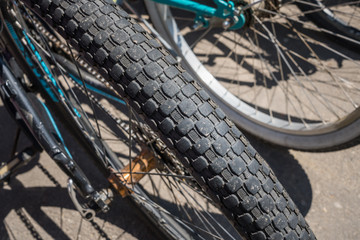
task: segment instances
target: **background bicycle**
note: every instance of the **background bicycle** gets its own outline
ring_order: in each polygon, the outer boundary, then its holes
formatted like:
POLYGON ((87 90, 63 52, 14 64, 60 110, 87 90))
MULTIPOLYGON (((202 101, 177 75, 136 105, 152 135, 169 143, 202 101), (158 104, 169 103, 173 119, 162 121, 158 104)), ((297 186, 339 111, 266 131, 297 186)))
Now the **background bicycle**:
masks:
POLYGON ((234 121, 245 130, 258 137, 280 145, 304 149, 329 149, 348 142, 359 136, 359 80, 359 22, 359 1, 277 1, 272 0, 256 1, 230 1, 239 10, 253 4, 251 10, 244 10, 245 25, 239 28, 235 19, 231 24, 229 18, 211 15, 202 10, 204 5, 216 8, 223 1, 186 1, 182 3, 175 1, 156 1, 146 0, 150 18, 158 31, 174 48, 184 63, 197 78, 213 95, 234 121), (170 7, 173 5, 181 5, 182 10, 170 7), (199 10, 192 10, 192 5, 196 6, 199 10))

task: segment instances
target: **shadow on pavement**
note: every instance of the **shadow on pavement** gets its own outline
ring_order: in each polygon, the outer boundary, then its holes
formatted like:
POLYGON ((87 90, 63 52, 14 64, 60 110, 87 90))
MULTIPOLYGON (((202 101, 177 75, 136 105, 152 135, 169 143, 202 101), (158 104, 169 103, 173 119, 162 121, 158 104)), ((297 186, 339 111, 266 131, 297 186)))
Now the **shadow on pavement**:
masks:
POLYGON ((302 167, 299 163, 290 152, 289 149, 273 145, 258 139, 248 134, 246 134, 249 140, 254 147, 262 156, 266 160, 273 170, 275 174, 280 181, 283 185, 303 215, 306 216, 311 206, 312 198, 312 190, 310 182, 308 177, 306 173, 302 167))
MULTIPOLYGON (((69 197, 66 188, 56 187, 35 187, 25 188, 19 180, 13 179, 11 183, 11 190, 2 189, 0 192, 1 203, 2 207, 0 211, 0 219, 5 219, 11 210, 14 210, 30 233, 36 239, 42 239, 32 223, 36 222, 36 224, 40 225, 47 234, 54 239, 73 239, 60 227, 58 222, 54 222, 54 219, 49 217, 48 213, 44 212, 44 208, 48 207, 60 209, 60 211, 72 210, 74 218, 69 220, 74 221, 72 232, 80 231, 80 225, 82 220, 78 213, 74 210, 74 206, 69 197)), ((110 212, 106 214, 101 213, 97 214, 98 220, 90 222, 93 229, 89 230, 93 232, 96 230, 102 239, 112 239, 103 228, 105 222, 116 226, 125 231, 137 239, 160 239, 152 232, 150 232, 150 227, 145 224, 145 220, 140 218, 140 214, 132 207, 129 201, 118 198, 112 203, 110 212)), ((6 229, 5 222, 0 222, 0 239, 9 239, 4 236, 9 234, 6 229)), ((118 237, 122 234, 123 230, 119 230, 118 237)), ((67 222, 67 219, 62 220, 67 222)))
MULTIPOLYGON (((54 183, 55 187, 36 187, 24 188, 23 184, 15 178, 12 178, 11 185, 11 190, 3 189, 0 190, 0 219, 5 219, 11 210, 14 210, 34 237, 36 239, 41 239, 40 236, 27 218, 23 211, 24 209, 53 239, 71 239, 41 208, 48 206, 63 209, 73 210, 74 206, 69 197, 66 189, 59 186, 60 185, 44 166, 35 161, 22 170, 23 172, 36 166, 54 183)), ((268 162, 299 208, 302 214, 306 215, 311 205, 312 197, 312 189, 307 175, 288 149, 282 148, 265 143, 248 136, 253 145, 268 162)), ((99 219, 104 220, 123 229, 129 234, 139 239, 158 239, 150 228, 145 225, 137 212, 131 207, 130 202, 119 198, 112 204, 110 213, 98 215, 99 219)), ((0 143, 2 147, 0 151, 0 157, 5 158, 9 156, 13 137, 15 130, 15 125, 7 113, 4 107, 0 107, 0 129, 3 136, 9 136, 8 139, 4 137, 0 137, 0 143)), ((8 233, 4 221, 0 225, 0 239, 8 239, 8 233)), ((104 239, 110 239, 107 235, 97 223, 93 223, 92 226, 104 239)), ((89 172, 93 173, 97 171, 92 164, 80 164, 85 172, 89 172)), ((19 147, 28 146, 28 142, 23 137, 19 147)), ((94 174, 95 182, 103 177, 99 174, 94 174)))
MULTIPOLYGON (((16 214, 32 236, 36 239, 43 239, 34 227, 33 223, 40 225, 43 230, 53 239, 73 239, 60 227, 58 222, 54 222, 54 216, 50 218, 43 208, 49 207, 59 209, 59 211, 70 211, 77 221, 81 222, 81 217, 76 211, 74 205, 71 201, 66 188, 61 187, 60 183, 56 180, 58 176, 54 176, 50 173, 55 171, 48 169, 39 162, 37 157, 26 166, 20 169, 14 176, 10 178, 9 187, 5 188, 0 184, 0 240, 14 239, 12 231, 7 225, 5 219, 14 210, 16 214), (40 178, 46 181, 46 176, 55 186, 24 187, 26 186, 16 178, 16 175, 32 170, 34 168, 38 168, 45 174, 41 176, 36 176, 33 174, 26 179, 31 182, 31 178, 40 178)), ((136 239, 159 239, 160 237, 146 221, 142 215, 132 204, 129 200, 116 197, 111 206, 110 212, 106 214, 100 213, 96 215, 100 221, 91 223, 92 232, 97 231, 102 239, 112 239, 107 234, 107 232, 102 230, 103 226, 97 222, 104 224, 106 222, 119 228, 117 234, 119 238, 126 232, 127 236, 131 235, 136 239)), ((1 162, 5 161, 9 158, 15 134, 16 126, 4 107, 0 106, 0 154, 1 162)), ((91 179, 96 185, 104 183, 104 178, 94 165, 85 161, 80 164, 84 172, 91 174, 91 179)), ((18 146, 18 150, 30 145, 30 142, 21 134, 18 146)), ((86 154, 81 150, 75 153, 86 160, 86 154)), ((74 225, 74 230, 79 226, 74 225)), ((68 137, 65 133, 64 138, 68 137)), ((67 221, 65 219, 60 221, 67 221)), ((24 229, 23 227, 18 229, 24 229)))

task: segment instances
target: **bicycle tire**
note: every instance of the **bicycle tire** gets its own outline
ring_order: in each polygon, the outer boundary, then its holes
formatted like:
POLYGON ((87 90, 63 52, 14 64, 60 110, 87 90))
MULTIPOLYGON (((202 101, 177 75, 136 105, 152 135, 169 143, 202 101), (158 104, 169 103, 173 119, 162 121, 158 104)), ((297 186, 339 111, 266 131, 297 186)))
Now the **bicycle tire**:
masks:
MULTIPOLYGON (((145 0, 150 19, 161 36, 172 45, 181 58, 184 65, 208 91, 230 118, 241 128, 253 135, 268 142, 287 147, 304 150, 332 150, 347 144, 360 135, 359 122, 360 112, 358 106, 359 101, 356 92, 360 83, 357 70, 359 55, 354 51, 349 51, 346 47, 331 42, 321 35, 325 32, 333 36, 337 34, 324 28, 317 27, 301 18, 306 16, 296 6, 305 1, 293 1, 278 5, 278 10, 258 9, 255 4, 252 11, 258 13, 256 24, 236 31, 229 31, 215 27, 211 30, 203 29, 192 31, 190 27, 192 15, 185 11, 177 11, 174 16, 172 7, 145 0), (337 81, 351 81, 352 87, 337 85, 337 81), (338 65, 334 65, 330 59, 338 61, 338 65), (346 75, 354 71, 353 78, 346 75), (352 100, 347 101, 345 95, 352 100), (203 36, 202 41, 197 36, 203 36), (348 61, 346 66, 343 61, 348 61)), ((359 41, 353 44, 360 45, 359 41)), ((349 39, 346 35, 342 38, 349 39)))
MULTIPOLYGON (((53 135, 61 148, 65 149, 70 158, 77 162, 84 163, 79 158, 79 154, 82 150, 87 152, 87 159, 91 159, 105 179, 109 176, 109 170, 99 163, 105 160, 104 157, 112 159, 111 163, 121 169, 127 164, 120 160, 114 151, 114 147, 110 148, 106 140, 97 134, 93 128, 89 117, 84 114, 83 110, 73 98, 79 97, 73 92, 69 94, 67 102, 71 102, 72 107, 82 113, 80 118, 74 118, 73 111, 69 115, 67 103, 53 99, 56 98, 60 99, 60 94, 54 93, 55 95, 50 94, 47 90, 51 89, 51 85, 39 86, 38 82, 42 77, 37 74, 38 79, 32 82, 26 87, 22 86, 23 82, 18 84, 23 91, 30 91, 39 110, 49 117, 41 119, 47 127, 44 128, 53 135), (71 146, 65 144, 56 123, 60 124, 61 128, 71 136, 71 146), (33 94, 39 94, 43 96, 41 100, 33 94), (76 157, 70 156, 70 150, 76 157), (45 100, 46 104, 42 102, 45 100)), ((148 193, 139 185, 134 185, 131 190, 135 193, 126 199, 132 206, 136 206, 139 213, 144 214, 138 217, 146 217, 148 222, 160 230, 155 234, 162 239, 199 239, 198 235, 166 210, 162 209, 151 200, 148 193)), ((17 45, 20 43, 14 39, 22 38, 24 31, 30 32, 28 26, 18 24, 17 31, 10 23, 12 19, 5 19, 7 25, 3 28, 7 44, 6 50, 9 51, 9 56, 17 56, 11 59, 17 62, 25 68, 30 67, 29 71, 23 71, 31 79, 34 73, 31 68, 35 67, 36 63, 25 60, 22 56, 29 56, 36 48, 33 49, 29 52, 23 52, 25 48, 24 45, 17 45)), ((123 107, 124 103, 116 95, 101 83, 101 81, 83 70, 77 71, 73 69, 78 67, 73 63, 53 53, 54 58, 61 58, 57 64, 62 63, 69 73, 79 79, 84 80, 85 84, 93 87, 98 94, 99 91, 111 100, 114 100, 123 107)), ((37 151, 46 150, 38 145, 37 141, 24 123, 23 130, 37 147, 37 151)), ((95 179, 96 187, 107 188, 109 183, 95 179)), ((24 19, 20 18, 20 13, 11 8, 11 11, 19 13, 16 20, 21 23, 24 19)), ((96 173, 91 172, 91 181, 94 185, 94 177, 96 173)), ((38 69, 49 64, 44 62, 38 69)), ((14 172, 7 172, 13 177, 14 172)), ((45 52, 38 53, 38 57, 45 52)), ((10 114, 17 111, 10 110, 10 114)), ((111 113, 104 111, 111 117, 111 113)), ((119 119, 112 119, 118 123, 119 119)), ((96 107, 102 108, 101 104, 96 107)), ((12 106, 10 103, 5 106, 12 106)), ((97 229, 102 233, 102 229, 97 229)), ((81 228, 82 224, 80 224, 79 229, 81 228)))
POLYGON ((161 138, 204 189, 221 208, 242 235, 247 238, 259 239, 292 237, 299 238, 315 238, 312 232, 292 201, 269 167, 241 133, 231 122, 188 73, 178 66, 176 60, 150 35, 139 25, 129 17, 127 13, 118 7, 109 5, 102 1, 44 0, 29 0, 24 2, 50 24, 65 38, 69 39, 72 45, 83 54, 85 59, 90 63, 98 66, 99 71, 114 87, 120 95, 127 99, 129 104, 161 138))
MULTIPOLYGON (((347 19, 351 18, 351 15, 355 15, 353 17, 358 18, 359 16, 353 14, 357 13, 355 8, 354 12, 346 12, 354 4, 353 8, 360 7, 355 5, 357 2, 352 2, 346 9, 348 3, 341 3, 342 1, 335 2, 331 0, 330 5, 328 1, 309 0, 301 2, 297 3, 299 8, 304 11, 305 15, 311 19, 315 23, 319 26, 326 29, 339 34, 340 36, 334 36, 339 42, 339 44, 345 44, 343 45, 359 48, 359 45, 347 39, 341 38, 342 36, 346 36, 353 40, 360 41, 360 30, 359 26, 351 25, 351 21, 346 22, 347 19), (337 17, 337 12, 340 12, 339 16, 343 16, 344 19, 341 19, 338 15, 337 17), (344 9, 337 10, 337 7, 344 7, 344 9), (349 17, 345 16, 349 14, 349 17)), ((359 3, 356 4, 359 5, 359 3)))

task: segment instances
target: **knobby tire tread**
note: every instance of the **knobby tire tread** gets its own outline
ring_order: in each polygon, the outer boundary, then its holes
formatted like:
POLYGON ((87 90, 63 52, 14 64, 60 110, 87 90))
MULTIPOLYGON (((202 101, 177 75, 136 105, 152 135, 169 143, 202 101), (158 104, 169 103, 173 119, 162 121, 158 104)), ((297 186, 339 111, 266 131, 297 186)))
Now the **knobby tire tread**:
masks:
POLYGON ((215 104, 208 95, 162 46, 121 8, 98 0, 24 0, 25 3, 51 25, 76 48, 89 63, 95 66, 105 79, 115 84, 118 92, 127 99, 130 105, 149 125, 175 153, 179 159, 214 201, 219 204, 222 210, 231 220, 240 233, 249 239, 315 239, 315 237, 301 214, 268 165, 238 129, 215 104))

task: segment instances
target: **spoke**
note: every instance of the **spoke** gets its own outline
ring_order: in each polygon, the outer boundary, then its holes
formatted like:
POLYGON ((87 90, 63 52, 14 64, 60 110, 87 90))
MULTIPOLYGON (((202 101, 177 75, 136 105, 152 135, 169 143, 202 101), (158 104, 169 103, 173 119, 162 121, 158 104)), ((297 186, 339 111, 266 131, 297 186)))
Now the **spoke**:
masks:
POLYGON ((218 37, 214 44, 213 43, 210 49, 209 49, 205 55, 205 58, 203 59, 208 59, 209 56, 213 49, 216 47, 223 37, 223 33, 226 31, 222 31, 220 34, 220 35, 219 39, 218 37))
MULTIPOLYGON (((192 201, 190 202, 188 197, 185 195, 184 190, 175 180, 175 183, 179 192, 191 207, 193 207, 192 211, 193 210, 196 216, 200 221, 200 225, 201 224, 205 227, 206 231, 204 232, 208 233, 212 233, 211 232, 209 228, 209 227, 213 229, 213 230, 218 237, 219 235, 219 234, 213 226, 211 226, 205 225, 205 223, 209 224, 208 220, 201 214, 199 210, 195 209, 195 208, 192 201)), ((201 208, 200 204, 197 205, 201 208)), ((197 203, 196 199, 194 202, 197 203)), ((190 196, 191 198, 191 195, 190 196)))
MULTIPOLYGON (((287 54, 290 59, 292 57, 288 54, 291 54, 299 58, 312 64, 315 64, 297 53, 291 50, 288 50, 287 48, 286 54, 287 54)), ((328 100, 324 96, 320 96, 324 98, 323 104, 329 109, 327 110, 331 111, 335 116, 336 114, 334 110, 332 110, 331 105, 329 105, 328 100)), ((302 67, 298 66, 299 69, 306 78, 312 85, 314 81, 313 79, 309 79, 308 77, 301 68, 302 67)), ((340 55, 345 58, 358 65, 354 60, 339 52, 335 52, 336 54, 340 55)), ((316 43, 320 44, 327 49, 334 52, 335 50, 331 49, 325 45, 321 43, 314 40, 310 42, 313 42, 315 45, 316 43)), ((332 72, 331 74, 335 75, 338 78, 345 83, 350 81, 345 79, 338 76, 337 76, 332 72)), ((270 39, 263 35, 261 35, 265 38, 270 41, 270 39)), ((292 59, 293 63, 296 63, 296 61, 292 59)), ((319 94, 322 94, 320 93, 322 92, 318 91, 319 94)), ((307 39, 308 42, 311 39, 307 39)), ((284 48, 283 45, 282 48, 284 48)))
MULTIPOLYGON (((257 86, 256 75, 256 71, 257 71, 254 66, 255 66, 255 57, 252 57, 252 62, 251 67, 252 65, 252 73, 254 77, 253 80, 254 84, 253 91, 254 96, 252 101, 249 102, 254 102, 256 113, 257 113, 259 109, 258 104, 258 97, 262 91, 267 91, 265 90, 260 85, 259 87, 257 86), (255 89, 258 88, 258 90, 255 89)), ((261 60, 261 71, 260 73, 262 76, 264 82, 264 76, 265 78, 264 71, 264 67, 261 60)), ((249 35, 247 32, 246 35, 249 39, 249 35)), ((253 42, 248 40, 250 44, 253 42)), ((254 35, 255 37, 255 32, 252 32, 254 35)), ((254 52, 256 55, 255 51, 254 49, 254 52)), ((258 47, 260 46, 256 46, 258 47)), ((261 48, 257 48, 259 49, 261 48)), ((250 50, 250 47, 249 48, 250 50)))
MULTIPOLYGON (((331 106, 328 101, 329 101, 325 96, 314 84, 314 83, 313 79, 310 79, 310 78, 301 67, 294 59, 290 54, 289 52, 285 52, 285 53, 294 65, 298 66, 297 67, 300 71, 303 76, 304 76, 308 83, 310 83, 315 90, 316 91, 310 91, 310 93, 316 93, 319 95, 312 94, 315 98, 319 98, 320 97, 319 101, 334 115, 339 119, 341 118, 331 106)), ((325 123, 324 119, 322 119, 323 123, 325 123)), ((303 86, 304 88, 305 89, 309 89, 307 88, 303 86)))
MULTIPOLYGON (((287 62, 279 48, 276 41, 275 40, 272 36, 272 35, 268 30, 261 22, 258 18, 257 19, 262 26, 266 31, 271 41, 274 45, 278 53, 280 54, 281 58, 287 62)), ((307 126, 306 121, 305 123, 304 116, 305 116, 304 111, 302 108, 302 104, 299 105, 302 111, 302 115, 298 113, 301 119, 305 126, 307 126)), ((269 67, 267 67, 269 72, 274 80, 275 80, 279 87, 283 88, 282 87, 278 80, 269 68, 269 67)), ((295 92, 291 86, 289 87, 291 88, 293 95, 294 93, 293 97, 295 97, 300 103, 300 101, 295 93, 295 92)), ((259 56, 264 63, 265 63, 265 60, 259 54, 259 56)), ((287 65, 290 69, 290 71, 292 70, 291 66, 287 63, 287 65)), ((297 111, 297 109, 294 104, 293 106, 296 111, 297 111)), ((286 94, 287 100, 290 100, 287 95, 286 94)), ((268 66, 268 64, 266 65, 268 66)))
MULTIPOLYGON (((271 119, 273 122, 273 113, 270 106, 271 105, 269 97, 269 92, 267 91, 268 87, 266 79, 263 71, 262 70, 263 82, 265 87, 265 91, 268 104, 268 110, 270 114, 271 119)), ((257 35, 255 34, 254 33, 255 39, 255 43, 257 47, 258 45, 258 49, 260 49, 260 47, 257 35)), ((264 69, 263 63, 264 64, 262 60, 261 63, 261 69, 264 69)))
MULTIPOLYGON (((263 29, 265 29, 267 33, 268 33, 271 40, 274 44, 282 59, 285 63, 295 79, 298 83, 306 97, 312 106, 315 112, 314 112, 321 120, 321 121, 325 122, 323 118, 321 117, 311 99, 305 90, 304 87, 303 83, 301 81, 297 76, 297 75, 294 70, 291 66, 284 54, 281 50, 280 44, 278 41, 271 33, 266 27, 263 23, 262 25, 263 29)), ((293 30, 297 33, 299 37, 307 48, 315 55, 318 60, 319 63, 322 64, 325 69, 326 69, 326 67, 322 62, 314 51, 306 42, 300 35, 300 33, 293 28, 293 30)), ((330 74, 333 74, 329 71, 326 71, 330 74)), ((339 120, 340 118, 338 115, 334 115, 337 116, 339 120)), ((332 111, 334 114, 336 113, 332 111)))
MULTIPOLYGON (((128 122, 125 121, 120 118, 121 117, 116 116, 108 110, 101 104, 99 102, 95 97, 95 96, 91 94, 89 95, 91 100, 91 101, 109 117, 113 120, 116 125, 118 130, 120 130, 122 134, 126 135, 128 131, 129 127, 129 126, 128 122)), ((84 87, 76 82, 76 81, 71 82, 85 95, 86 95, 84 87)), ((102 127, 104 129, 108 129, 109 134, 110 133, 114 131, 109 129, 102 125, 99 127, 102 127)), ((114 135, 118 135, 118 137, 124 139, 121 141, 125 141, 126 140, 122 137, 120 137, 120 135, 119 133, 115 134, 114 132, 114 135)), ((72 79, 70 75, 68 78, 71 79, 72 79)))
POLYGON ((192 219, 191 218, 189 214, 182 204, 180 202, 178 198, 176 192, 175 194, 174 190, 177 190, 177 186, 168 178, 163 178, 165 177, 161 176, 162 181, 167 187, 171 194, 171 198, 172 197, 174 201, 178 211, 183 211, 188 219, 192 219))
MULTIPOLYGON (((281 57, 278 51, 277 52, 277 60, 279 64, 279 67, 281 79, 283 82, 285 79, 284 74, 283 67, 281 59, 281 57)), ((285 112, 287 116, 287 119, 290 125, 292 122, 289 112, 289 106, 288 101, 285 101, 285 112)), ((289 93, 289 81, 286 81, 285 92, 284 92, 286 99, 288 99, 289 93)), ((272 22, 272 26, 273 32, 275 32, 275 28, 273 20, 272 22)), ((272 18, 272 16, 269 17, 272 18)))
MULTIPOLYGON (((37 27, 34 28, 38 36, 40 36, 42 42, 45 46, 47 50, 47 51, 42 48, 42 46, 35 41, 30 35, 26 33, 26 36, 33 40, 31 41, 36 44, 44 51, 50 53, 50 57, 56 66, 60 71, 60 75, 63 77, 65 77, 65 76, 64 72, 60 66, 57 62, 53 54, 51 54, 50 47, 45 38, 39 31, 37 27)), ((28 10, 25 7, 25 11, 27 15, 27 16, 31 22, 32 26, 36 26, 35 22, 28 10)), ((80 102, 74 93, 69 85, 68 86, 74 97, 76 102, 80 107, 80 102)), ((66 100, 62 102, 66 103, 65 104, 69 105, 70 101, 67 96, 63 95, 60 96, 66 100)), ((56 86, 59 87, 61 87, 61 85, 57 78, 54 78, 56 86)), ((74 106, 69 106, 72 107, 73 107, 73 109, 70 108, 73 113, 74 110, 74 106)), ((82 113, 86 115, 85 111, 82 111, 82 113)), ((45 77, 46 75, 48 73, 45 73, 45 77)))
POLYGON ((182 179, 187 179, 191 180, 195 179, 191 176, 178 175, 174 174, 159 173, 143 172, 137 172, 131 171, 129 172, 124 171, 120 172, 116 172, 116 173, 129 174, 129 173, 136 174, 140 174, 152 176, 163 176, 175 178, 182 179))
MULTIPOLYGON (((196 229, 211 236, 216 238, 217 239, 224 239, 219 237, 203 229, 191 222, 185 219, 184 219, 172 214, 168 211, 156 203, 149 201, 146 199, 141 195, 135 192, 135 195, 142 201, 143 201, 157 209, 167 214, 172 216, 175 219, 180 221, 194 229, 196 229)), ((188 213, 186 209, 182 209, 186 212, 184 213, 188 213)), ((200 237, 205 240, 202 236, 197 236, 200 237)), ((191 219, 190 217, 187 218, 191 219)), ((179 207, 182 208, 184 207, 179 207)))
POLYGON ((132 185, 132 191, 134 186, 133 184, 132 161, 132 121, 133 115, 134 115, 131 109, 130 108, 129 117, 129 161, 130 177, 130 182, 132 185))
MULTIPOLYGON (((194 49, 192 48, 200 41, 204 38, 205 38, 205 37, 212 29, 211 25, 210 27, 207 28, 204 33, 197 38, 190 46, 190 49, 194 49)), ((185 55, 187 54, 186 52, 185 55)))
MULTIPOLYGON (((284 90, 276 76, 273 73, 270 68, 269 63, 267 63, 263 57, 259 52, 258 55, 259 59, 265 63, 266 63, 265 65, 268 72, 271 76, 272 78, 278 85, 283 91, 284 93, 284 90)), ((304 114, 300 114, 294 104, 290 98, 287 99, 291 104, 293 108, 296 112, 301 121, 304 125, 304 126, 308 127, 308 126, 304 119, 304 114)), ((252 43, 253 47, 257 47, 256 46, 249 36, 248 37, 248 41, 252 43)), ((294 91, 291 86, 290 87, 293 92, 293 97, 295 97, 300 103, 300 100, 298 100, 296 95, 294 91)), ((301 104, 300 107, 302 106, 301 104)))
POLYGON ((315 52, 304 39, 303 37, 304 35, 295 30, 294 30, 298 35, 303 42, 310 51, 314 54, 318 61, 320 66, 325 70, 338 85, 342 91, 348 99, 352 104, 354 108, 357 108, 358 106, 348 93, 345 90, 343 84, 340 84, 342 83, 338 81, 338 77, 331 71, 329 70, 325 64, 321 61, 319 57, 315 52))
MULTIPOLYGON (((353 13, 352 14, 349 20, 348 21, 348 25, 350 25, 350 21, 351 22, 353 18, 357 18, 360 19, 360 16, 355 16, 356 11, 357 13, 357 8, 354 7, 353 13)), ((332 11, 336 11, 338 10, 334 10, 332 11)), ((346 13, 343 14, 346 15, 346 13)))
POLYGON ((101 138, 101 134, 99 125, 97 116, 93 102, 91 100, 89 91, 86 86, 87 86, 84 79, 83 78, 79 67, 76 59, 75 59, 73 51, 68 41, 67 44, 68 50, 69 50, 73 61, 75 65, 81 81, 82 81, 83 85, 84 89, 85 87, 85 92, 88 99, 90 103, 91 109, 92 109, 95 120, 96 125, 98 132, 98 137, 101 138))
MULTIPOLYGON (((303 21, 295 17, 299 16, 303 16, 303 14, 299 15, 295 14, 291 14, 291 16, 286 15, 279 12, 275 12, 267 9, 258 9, 261 11, 265 13, 271 14, 278 17, 274 18, 275 19, 285 19, 302 24, 303 26, 308 28, 309 29, 314 30, 319 32, 323 32, 331 35, 337 37, 344 39, 355 44, 360 45, 360 41, 359 41, 343 35, 341 34, 336 33, 325 28, 318 27, 311 23, 303 21)), ((267 22, 265 18, 263 22, 267 22)))
POLYGON ((241 92, 240 94, 241 89, 240 82, 241 82, 240 77, 240 68, 242 68, 245 61, 246 55, 248 54, 250 47, 241 46, 245 49, 246 49, 244 53, 242 55, 241 61, 239 61, 239 57, 237 51, 238 46, 240 46, 240 44, 239 44, 244 38, 245 33, 244 30, 241 34, 237 34, 234 30, 234 38, 233 42, 235 43, 234 51, 235 53, 234 54, 236 66, 236 72, 235 72, 231 81, 231 84, 235 84, 236 79, 237 81, 236 85, 237 84, 238 85, 237 92, 237 96, 241 96, 241 92), (239 35, 238 37, 237 39, 237 35, 239 35))
POLYGON ((257 0, 253 2, 249 4, 248 4, 240 10, 245 11, 250 8, 263 2, 267 0, 257 0))
MULTIPOLYGON (((176 180, 175 178, 171 178, 174 180, 172 181, 168 178, 165 179, 162 177, 166 175, 162 174, 153 174, 160 176, 163 180, 163 181, 167 186, 168 190, 171 192, 175 202, 178 207, 178 209, 183 211, 187 216, 187 218, 191 221, 193 221, 191 217, 191 215, 185 207, 181 204, 180 205, 180 200, 177 200, 179 194, 185 198, 186 202, 192 206, 192 208, 197 217, 197 218, 202 219, 202 223, 208 223, 211 227, 211 224, 203 214, 196 209, 198 208, 194 206, 193 203, 198 203, 191 193, 188 192, 184 186, 181 186, 186 182, 176 180), (173 192, 176 189, 178 193, 173 192), (192 201, 188 198, 191 197, 192 201), (175 189, 172 187, 174 185, 175 189)), ((212 219, 220 228, 231 237, 230 233, 229 233, 222 227, 220 223, 215 220, 211 215, 212 214, 207 213, 207 210, 203 208, 200 204, 197 204, 200 209, 212 219)), ((216 237, 218 239, 223 239, 211 233, 208 228, 209 227, 205 226, 208 230, 206 230, 197 226, 197 230, 198 229, 207 234, 210 236, 216 237)), ((193 224, 188 221, 184 219, 181 219, 181 221, 192 226, 193 224)), ((149 202, 149 204, 152 204, 157 206, 157 204, 149 202)), ((191 190, 191 186, 186 185, 186 187, 190 187, 191 190)), ((169 212, 165 210, 166 213, 170 214, 169 212)), ((179 217, 175 216, 173 217, 177 218, 179 217)), ((216 231, 215 229, 212 230, 216 231)))
MULTIPOLYGON (((54 55, 52 54, 51 49, 48 43, 42 33, 35 27, 35 30, 39 37, 40 36, 42 42, 45 46, 46 50, 45 52, 49 53, 51 59, 57 68, 60 72, 60 74, 65 80, 66 78, 64 72, 60 66, 60 65, 56 60, 54 55)), ((69 108, 68 110, 72 112, 77 111, 77 109, 73 104, 69 98, 61 92, 58 93, 61 95, 60 97, 63 102, 69 108)), ((80 108, 84 116, 88 119, 88 118, 85 112, 81 106, 80 102, 73 90, 67 81, 66 82, 66 83, 76 102, 80 108)), ((80 77, 83 82, 85 89, 86 87, 85 83, 82 78, 80 70, 74 57, 73 51, 72 50, 69 45, 69 43, 67 43, 68 49, 73 61, 74 62, 80 77)), ((101 135, 99 125, 97 122, 97 119, 94 107, 91 100, 88 95, 88 99, 91 104, 95 118, 99 136, 101 139, 101 135)), ((61 89, 61 91, 65 92, 64 89, 59 81, 53 74, 53 78, 55 81, 56 86, 61 89)), ((36 24, 30 13, 29 13, 27 9, 25 9, 28 18, 33 26, 36 26, 36 24)), ((105 166, 106 164, 106 158, 104 148, 104 146, 102 146, 102 151, 99 151, 99 154, 103 154, 103 159, 105 166)), ((26 33, 25 33, 27 37, 32 37, 26 33)), ((85 92, 88 93, 87 89, 85 92)), ((36 41, 32 41, 35 42, 36 44, 36 41)))
MULTIPOLYGON (((337 104, 341 104, 338 102, 341 101, 343 102, 347 100, 343 98, 342 98, 337 95, 333 95, 330 93, 321 93, 324 99, 326 99, 327 103, 328 104, 332 104, 330 105, 335 106, 339 108, 340 107, 335 105, 337 104), (331 98, 332 99, 339 100, 336 102, 338 103, 332 102, 331 98)), ((305 87, 306 90, 310 92, 317 93, 319 92, 316 90, 305 87)), ((349 112, 342 108, 341 109, 344 113, 348 113, 349 112)))
POLYGON ((184 17, 174 16, 174 19, 178 20, 185 21, 193 22, 194 20, 194 18, 190 18, 184 17))
POLYGON ((158 185, 160 186, 157 187, 155 182, 151 176, 147 178, 149 179, 152 189, 152 193, 159 198, 160 198, 160 193, 159 189, 161 188, 161 180, 158 185))
MULTIPOLYGON (((338 114, 332 109, 331 105, 328 104, 328 99, 325 99, 324 96, 313 83, 313 79, 310 79, 309 77, 302 68, 295 60, 290 54, 292 53, 304 60, 306 58, 304 58, 298 54, 293 51, 289 51, 289 49, 284 46, 280 43, 278 41, 279 46, 283 49, 285 54, 287 55, 290 60, 297 68, 300 72, 305 78, 312 86, 316 91, 316 93, 320 95, 320 98, 321 98, 325 101, 320 100, 321 103, 334 115, 338 118, 340 118, 338 114)), ((305 44, 308 46, 305 42, 306 41, 299 36, 304 43, 305 44)), ((312 94, 315 98, 319 98, 317 95, 312 94)), ((310 91, 311 93, 315 93, 315 91, 310 91)), ((303 86, 306 90, 307 89, 303 84, 303 86)), ((295 29, 294 31, 298 34, 298 33, 295 29)), ((323 119, 322 118, 323 123, 325 123, 323 119)), ((291 23, 288 24, 291 25, 291 23)), ((282 62, 280 61, 279 61, 280 63, 282 62)))
MULTIPOLYGON (((352 13, 350 19, 348 20, 348 24, 346 25, 350 25, 351 20, 354 18, 357 18, 355 19, 360 20, 360 16, 358 16, 354 15, 354 14, 356 11, 356 10, 355 8, 353 13, 353 15, 352 13)), ((336 13, 340 13, 342 15, 349 15, 349 13, 347 12, 342 11, 334 9, 331 9, 332 12, 336 13)))
POLYGON ((80 236, 81 229, 82 227, 83 219, 84 218, 80 217, 80 223, 77 231, 77 235, 76 240, 79 240, 80 236))
MULTIPOLYGON (((199 204, 198 204, 200 208, 215 224, 222 229, 224 233, 228 235, 231 239, 235 239, 222 225, 222 224, 217 221, 204 207, 199 204)), ((192 194, 188 192, 186 188, 180 183, 179 184, 182 189, 181 193, 182 191, 186 192, 188 196, 192 199, 194 203, 195 203, 199 202, 194 198, 192 194)), ((199 213, 202 217, 202 219, 206 221, 211 227, 212 225, 208 220, 208 218, 204 216, 205 215, 200 212, 199 213)), ((211 228, 219 235, 220 235, 217 230, 212 227, 211 228)))
MULTIPOLYGON (((353 105, 356 109, 357 105, 347 92, 345 90, 342 84, 339 83, 338 79, 342 79, 341 78, 327 68, 318 57, 316 53, 313 50, 306 42, 303 37, 303 33, 300 33, 295 30, 294 27, 291 27, 291 31, 292 30, 297 34, 299 38, 307 47, 317 58, 318 59, 317 64, 319 64, 324 71, 326 71, 338 85, 343 92, 344 94, 353 105)), ((311 83, 313 87, 315 87, 312 80, 310 80, 300 66, 296 64, 296 61, 288 54, 293 54, 299 57, 312 64, 315 64, 304 58, 298 54, 293 52, 293 51, 286 49, 285 53, 289 58, 297 67, 302 73, 302 75, 306 77, 307 81, 311 83)), ((328 103, 327 99, 325 99, 324 95, 322 95, 320 91, 317 91, 320 96, 316 96, 316 98, 322 98, 324 101, 321 100, 322 104, 334 115, 339 119, 341 119, 340 118, 328 103)), ((333 52, 344 57, 345 58, 358 65, 354 60, 337 51, 333 49, 329 49, 329 47, 328 46, 324 46, 327 50, 328 49, 333 52)), ((285 47, 279 44, 280 47, 284 49, 285 47)), ((268 38, 269 42, 273 40, 268 38)), ((291 25, 291 24, 288 20, 288 24, 291 25)), ((320 43, 323 47, 324 44, 320 43)), ((290 29, 287 25, 286 27, 290 29)), ((278 62, 281 63, 281 61, 278 62)))

